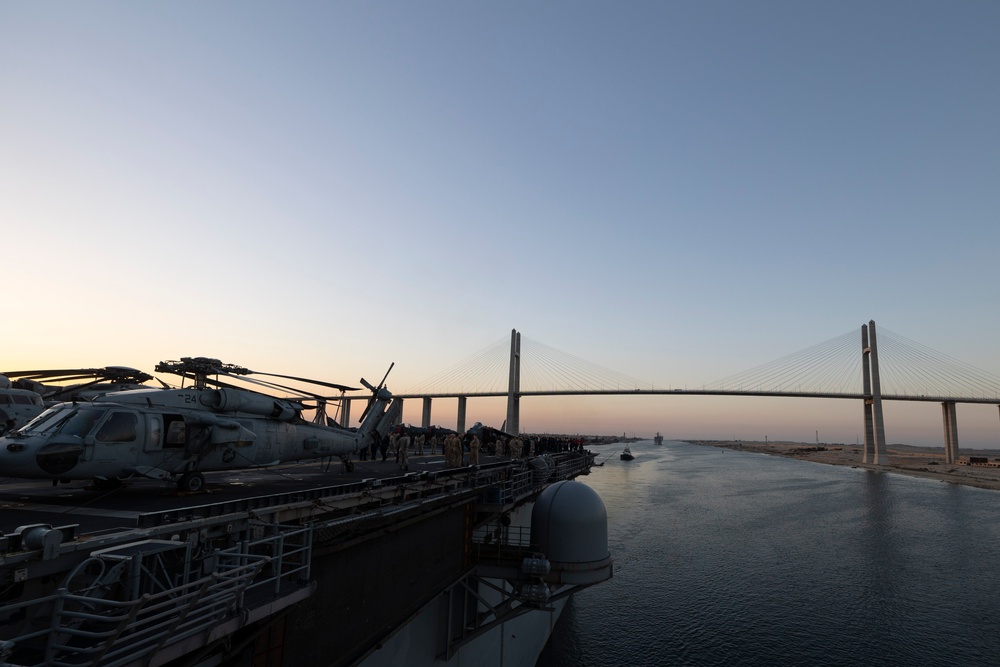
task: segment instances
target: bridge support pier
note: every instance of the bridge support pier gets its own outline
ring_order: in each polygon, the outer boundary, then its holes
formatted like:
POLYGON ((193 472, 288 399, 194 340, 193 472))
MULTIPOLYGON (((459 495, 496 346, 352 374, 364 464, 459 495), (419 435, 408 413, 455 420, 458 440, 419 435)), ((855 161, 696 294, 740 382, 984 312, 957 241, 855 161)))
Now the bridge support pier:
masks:
POLYGON ((431 425, 431 415, 432 399, 429 397, 423 397, 422 414, 422 421, 421 425, 424 429, 431 425))
POLYGON ((460 434, 464 434, 466 430, 466 420, 467 398, 466 396, 458 396, 457 422, 456 429, 460 434))
POLYGON ((871 320, 868 325, 862 325, 863 367, 865 395, 865 414, 866 438, 863 462, 884 465, 889 463, 885 437, 879 374, 875 321, 871 320))
POLYGON ((953 464, 958 462, 959 454, 956 403, 952 401, 942 403, 943 424, 944 428, 945 448, 945 457, 946 463, 953 464))
POLYGON ((511 337, 510 363, 506 428, 506 432, 515 435, 519 435, 519 406, 520 392, 519 388, 520 372, 520 334, 512 328, 511 337))
POLYGON ((862 463, 869 463, 874 455, 874 424, 872 406, 869 354, 869 345, 867 325, 862 325, 861 332, 862 336, 863 368, 863 401, 865 437, 862 463))

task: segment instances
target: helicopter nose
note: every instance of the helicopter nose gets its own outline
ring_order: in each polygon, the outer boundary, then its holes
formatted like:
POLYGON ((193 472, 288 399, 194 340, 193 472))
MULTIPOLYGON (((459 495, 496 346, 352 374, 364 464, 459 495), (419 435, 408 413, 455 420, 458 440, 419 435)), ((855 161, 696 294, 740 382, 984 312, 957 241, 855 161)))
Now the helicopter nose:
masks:
POLYGON ((84 451, 83 443, 80 439, 71 436, 64 439, 52 440, 38 448, 35 453, 36 464, 46 473, 55 476, 63 475, 77 465, 84 451))
POLYGON ((17 475, 35 471, 35 466, 29 442, 22 438, 15 438, 1 437, 0 442, 0 475, 19 476, 17 475))

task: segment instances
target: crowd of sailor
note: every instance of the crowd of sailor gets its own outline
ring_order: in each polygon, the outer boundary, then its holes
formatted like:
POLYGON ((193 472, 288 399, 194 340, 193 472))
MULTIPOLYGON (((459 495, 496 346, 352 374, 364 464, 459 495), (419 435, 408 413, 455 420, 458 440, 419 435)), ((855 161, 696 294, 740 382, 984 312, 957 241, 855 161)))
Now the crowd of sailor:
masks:
POLYGON ((393 432, 380 442, 373 442, 369 448, 360 450, 360 460, 376 461, 380 455, 383 462, 392 456, 401 469, 408 470, 410 455, 421 456, 443 454, 445 466, 451 468, 480 465, 480 454, 518 459, 548 452, 580 450, 584 447, 581 439, 528 436, 497 436, 486 439, 485 443, 475 434, 462 435, 455 433, 427 435, 421 433, 411 436, 405 429, 393 432))

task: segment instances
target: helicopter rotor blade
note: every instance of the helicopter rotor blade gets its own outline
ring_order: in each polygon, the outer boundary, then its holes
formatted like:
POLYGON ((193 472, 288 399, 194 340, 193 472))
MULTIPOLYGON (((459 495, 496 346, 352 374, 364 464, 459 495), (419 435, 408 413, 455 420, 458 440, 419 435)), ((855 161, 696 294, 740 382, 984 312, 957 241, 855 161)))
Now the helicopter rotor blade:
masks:
POLYGON ((240 381, 263 387, 285 391, 300 395, 311 396, 316 395, 312 392, 276 383, 249 377, 239 377, 240 381))
MULTIPOLYGON (((293 397, 281 396, 271 396, 275 398, 301 403, 302 399, 329 400, 338 400, 343 397, 325 397, 317 393, 268 381, 241 375, 234 376, 228 373, 222 372, 217 375, 215 379, 205 378, 206 385, 225 388, 229 388, 244 391, 256 391, 250 388, 218 379, 219 376, 272 390, 277 390, 293 394, 293 397)), ((183 377, 191 378, 190 374, 183 377)))
POLYGON ((59 387, 58 390, 51 393, 47 393, 42 396, 46 400, 52 400, 60 395, 84 390, 92 386, 98 385, 104 381, 102 377, 80 385, 72 385, 64 387, 59 387))
MULTIPOLYGON (((245 376, 254 375, 281 378, 335 389, 341 391, 357 391, 358 388, 303 377, 255 371, 242 367, 224 363, 217 359, 205 357, 181 357, 180 361, 166 361, 158 363, 155 369, 159 372, 167 372, 181 375, 185 377, 206 378, 210 376, 225 376, 235 379, 237 375, 241 381, 251 381, 245 376)), ((311 392, 276 384, 266 385, 293 392, 310 394, 311 392)), ((263 381, 256 381, 257 385, 263 381)))
POLYGON ((14 371, 4 371, 3 374, 9 377, 22 377, 28 379, 48 379, 82 374, 86 375, 97 370, 83 369, 52 369, 50 370, 36 370, 14 371))
POLYGON ((96 378, 91 374, 78 374, 71 375, 63 375, 41 378, 24 378, 27 379, 32 379, 36 381, 39 381, 43 379, 58 382, 68 382, 85 379, 100 382, 104 380, 103 378, 96 378))
POLYGON ((372 397, 369 399, 368 404, 358 420, 363 423, 365 417, 377 398, 379 392, 382 388, 389 374, 394 366, 394 362, 392 362, 389 368, 376 389, 363 378, 359 379, 361 383, 372 392, 372 397))
POLYGON ((37 381, 46 380, 58 382, 64 382, 82 379, 96 379, 100 381, 142 383, 155 378, 149 374, 134 368, 123 366, 108 366, 103 368, 69 369, 34 370, 5 372, 4 375, 11 378, 20 378, 37 381))
POLYGON ((386 373, 383 377, 381 381, 378 386, 380 390, 384 385, 387 378, 394 366, 394 362, 392 362, 386 373))
POLYGON ((358 391, 360 388, 322 381, 294 376, 253 371, 253 374, 288 379, 326 387, 336 389, 342 391, 358 391))

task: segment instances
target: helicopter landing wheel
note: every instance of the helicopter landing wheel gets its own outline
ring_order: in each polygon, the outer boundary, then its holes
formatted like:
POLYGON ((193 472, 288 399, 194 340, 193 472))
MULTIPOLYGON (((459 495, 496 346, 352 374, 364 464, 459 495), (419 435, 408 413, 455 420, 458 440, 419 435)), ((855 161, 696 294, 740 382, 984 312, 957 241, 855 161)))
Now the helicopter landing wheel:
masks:
POLYGON ((349 473, 354 471, 355 466, 353 462, 351 461, 345 461, 344 463, 345 467, 345 471, 349 473))
POLYGON ((201 473, 193 472, 183 473, 177 484, 179 491, 194 492, 201 491, 204 487, 204 477, 201 473))

